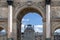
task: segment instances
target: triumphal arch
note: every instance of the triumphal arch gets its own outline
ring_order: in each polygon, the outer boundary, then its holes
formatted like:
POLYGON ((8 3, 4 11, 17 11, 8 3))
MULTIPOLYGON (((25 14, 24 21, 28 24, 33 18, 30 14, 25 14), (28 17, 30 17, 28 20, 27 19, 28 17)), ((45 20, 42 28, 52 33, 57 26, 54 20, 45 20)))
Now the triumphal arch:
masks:
POLYGON ((4 40, 1 38, 5 38, 3 39, 6 40, 11 37, 12 38, 14 39, 12 40, 20 40, 21 38, 20 34, 21 36, 21 21, 24 15, 25 15, 29 12, 36 12, 40 15, 42 16, 43 20, 43 36, 44 40, 46 39, 47 40, 54 40, 54 38, 53 34, 55 30, 60 28, 60 0, 48 0, 50 1, 43 0, 0 0, 0 32, 2 28, 3 29, 6 30, 6 35, 4 37, 0 37, 0 40, 4 40), (10 30, 9 25, 8 27, 9 23, 8 25, 9 21, 8 23, 10 17, 9 16, 9 6, 12 6, 12 11, 10 10, 12 13, 12 23, 13 27, 12 25, 12 32, 10 36, 9 34, 11 33, 7 30, 10 30), (12 4, 11 4, 6 1, 10 1, 12 4), (13 3, 11 2, 13 1, 13 3), (48 26, 48 27, 47 28, 47 26, 48 26), (47 30, 48 30, 48 31, 47 32, 47 30))

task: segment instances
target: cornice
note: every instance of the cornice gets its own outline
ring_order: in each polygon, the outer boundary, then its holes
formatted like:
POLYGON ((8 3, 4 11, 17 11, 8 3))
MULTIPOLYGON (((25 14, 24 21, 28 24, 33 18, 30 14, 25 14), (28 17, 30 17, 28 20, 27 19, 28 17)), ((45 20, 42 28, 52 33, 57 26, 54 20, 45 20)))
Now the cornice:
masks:
MULTIPOLYGON (((25 2, 15 2, 14 1, 13 6, 17 7, 18 6, 22 6, 27 5, 28 6, 33 5, 40 6, 40 5, 44 7, 45 6, 45 2, 44 1, 38 2, 32 2, 34 1, 28 2, 29 1, 25 2), (30 5, 28 4, 31 3, 30 5)), ((60 6, 60 1, 52 1, 51 4, 52 7, 59 6, 60 6)), ((0 2, 0 7, 7 7, 7 2, 0 2)))
MULTIPOLYGON (((51 21, 49 22, 60 22, 60 18, 52 18, 50 19, 51 21)), ((44 21, 42 22, 46 22, 46 18, 42 20, 44 21)))

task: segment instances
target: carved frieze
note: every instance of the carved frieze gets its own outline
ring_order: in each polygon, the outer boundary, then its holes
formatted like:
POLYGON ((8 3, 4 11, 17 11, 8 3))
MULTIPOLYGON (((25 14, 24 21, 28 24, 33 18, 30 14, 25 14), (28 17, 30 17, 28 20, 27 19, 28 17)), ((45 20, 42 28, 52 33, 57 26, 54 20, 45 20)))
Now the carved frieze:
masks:
MULTIPOLYGON (((23 2, 15 2, 14 0, 14 6, 19 6, 20 5, 21 6, 26 4, 30 2, 29 1, 23 2)), ((51 1, 51 6, 60 6, 60 1, 51 1)), ((31 4, 34 4, 34 2, 36 6, 36 2, 38 5, 45 5, 45 1, 40 1, 38 2, 31 1, 31 4)), ((6 0, 1 1, 1 0, 0 1, 0 6, 7 6, 7 4, 6 0)))
POLYGON ((6 7, 0 7, 0 18, 7 18, 8 16, 8 8, 6 7), (4 14, 5 14, 5 15, 4 16, 4 14))
POLYGON ((35 2, 29 1, 27 2, 22 2, 18 3, 16 2, 14 3, 15 11, 15 12, 20 8, 26 6, 28 7, 33 6, 40 8, 40 10, 44 11, 45 14, 45 5, 43 1, 41 2, 35 2))
POLYGON ((7 2, 0 2, 0 7, 7 7, 7 2))
POLYGON ((40 7, 38 6, 43 6, 44 8, 45 5, 43 1, 42 2, 38 2, 28 1, 26 2, 14 2, 14 5, 15 7, 20 6, 21 7, 25 5, 30 6, 34 5, 40 7))
POLYGON ((60 7, 51 7, 51 14, 52 18, 60 18, 60 7))
POLYGON ((52 1, 51 4, 51 6, 54 6, 52 7, 56 6, 60 6, 60 1, 52 1))

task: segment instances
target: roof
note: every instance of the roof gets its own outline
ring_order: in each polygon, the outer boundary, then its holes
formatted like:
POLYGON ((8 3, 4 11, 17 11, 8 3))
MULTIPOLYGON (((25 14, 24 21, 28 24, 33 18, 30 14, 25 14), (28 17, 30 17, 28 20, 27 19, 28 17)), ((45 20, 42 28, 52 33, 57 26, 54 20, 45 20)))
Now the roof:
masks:
POLYGON ((34 31, 34 27, 33 26, 29 24, 28 26, 27 24, 27 29, 26 27, 25 31, 30 31, 28 30, 34 31))

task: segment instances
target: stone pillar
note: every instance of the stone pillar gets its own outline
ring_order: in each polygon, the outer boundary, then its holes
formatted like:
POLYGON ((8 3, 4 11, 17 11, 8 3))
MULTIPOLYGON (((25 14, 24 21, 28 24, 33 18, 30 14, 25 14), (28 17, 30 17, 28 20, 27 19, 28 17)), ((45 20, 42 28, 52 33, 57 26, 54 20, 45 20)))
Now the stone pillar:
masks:
POLYGON ((46 30, 45 32, 46 28, 46 23, 47 22, 43 21, 43 40, 45 40, 46 36, 45 33, 46 35, 46 30))
POLYGON ((13 40, 12 35, 12 11, 13 13, 12 8, 13 1, 11 0, 7 0, 8 6, 8 39, 6 40, 13 40))
POLYGON ((21 21, 20 24, 18 19, 17 24, 17 40, 21 40, 21 21))
POLYGON ((46 40, 51 40, 51 36, 50 33, 51 35, 50 30, 50 6, 51 0, 46 0, 46 40))

